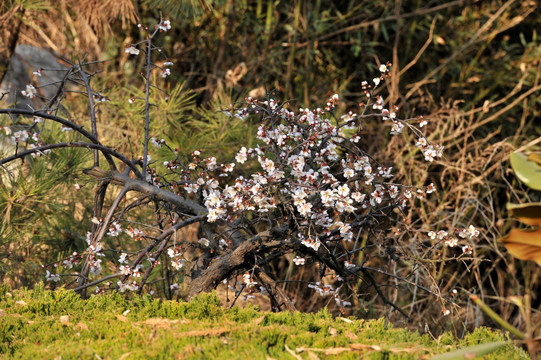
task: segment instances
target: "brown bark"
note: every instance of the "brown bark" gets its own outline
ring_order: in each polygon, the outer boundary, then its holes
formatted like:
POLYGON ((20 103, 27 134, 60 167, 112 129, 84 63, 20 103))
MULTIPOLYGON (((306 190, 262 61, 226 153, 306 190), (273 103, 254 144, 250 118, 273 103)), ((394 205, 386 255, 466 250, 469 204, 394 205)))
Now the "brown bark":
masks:
POLYGON ((206 208, 191 200, 185 198, 170 191, 163 189, 141 180, 132 178, 125 174, 114 171, 109 171, 107 172, 97 167, 92 168, 92 169, 85 171, 86 174, 97 178, 107 180, 116 185, 122 185, 127 186, 129 191, 135 191, 154 196, 159 199, 175 206, 184 212, 195 215, 207 214, 206 208))
POLYGON ((262 271, 258 271, 257 275, 263 282, 267 283, 270 289, 279 302, 278 306, 284 305, 287 309, 292 314, 297 311, 293 303, 284 291, 284 290, 277 285, 274 279, 272 279, 269 275, 262 271))
POLYGON ((210 266, 197 277, 193 279, 189 287, 188 294, 188 298, 192 298, 200 293, 212 291, 221 281, 229 276, 235 271, 241 269, 248 269, 252 267, 256 264, 258 258, 266 258, 267 260, 279 254, 290 252, 295 249, 297 244, 287 237, 287 232, 286 228, 280 228, 265 231, 244 242, 238 247, 231 252, 213 260, 210 266))

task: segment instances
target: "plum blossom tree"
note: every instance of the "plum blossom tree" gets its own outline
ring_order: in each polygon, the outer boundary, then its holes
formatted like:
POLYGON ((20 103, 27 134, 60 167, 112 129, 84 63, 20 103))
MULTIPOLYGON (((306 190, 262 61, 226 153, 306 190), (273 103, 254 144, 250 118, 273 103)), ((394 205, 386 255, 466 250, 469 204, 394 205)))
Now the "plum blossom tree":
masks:
MULTIPOLYGON (((280 278, 268 264, 292 253, 294 266, 317 263, 321 280, 306 283, 307 287, 322 296, 333 296, 340 309, 349 306, 358 294, 357 283, 361 277, 372 287, 385 303, 408 317, 402 309, 386 297, 372 274, 379 270, 370 266, 370 257, 384 257, 391 261, 399 261, 400 256, 408 256, 406 247, 401 248, 399 243, 384 240, 385 234, 407 228, 401 221, 401 215, 417 201, 424 201, 435 189, 434 184, 418 187, 394 182, 392 167, 366 152, 363 124, 371 120, 390 128, 390 134, 397 135, 407 129, 416 137, 416 145, 428 163, 442 156, 443 147, 430 142, 420 129, 428 123, 422 118, 399 119, 396 109, 386 108, 381 84, 390 76, 391 63, 382 64, 376 77, 360 84, 366 97, 356 110, 338 116, 339 95, 333 95, 323 107, 295 109, 290 103, 280 101, 270 92, 265 99, 248 98, 221 111, 224 115, 250 121, 258 121, 257 147, 240 146, 234 162, 220 163, 215 156, 195 150, 190 154, 181 154, 169 147, 166 141, 150 136, 151 108, 150 91, 166 92, 151 82, 151 72, 158 71, 161 77, 170 76, 172 63, 152 42, 157 35, 170 29, 170 23, 163 19, 152 31, 139 24, 147 39, 124 49, 131 56, 146 55, 145 82, 145 98, 128 98, 129 103, 144 102, 145 129, 142 137, 143 155, 135 160, 117 151, 99 136, 96 124, 96 105, 109 100, 91 87, 91 81, 95 74, 87 70, 89 64, 73 64, 59 91, 64 91, 67 83, 84 87, 88 101, 90 132, 79 122, 58 116, 58 103, 52 98, 42 110, 24 109, 0 109, 0 114, 18 115, 41 121, 53 121, 83 137, 87 140, 44 144, 37 125, 15 132, 4 126, 7 138, 16 145, 14 154, 0 160, 0 167, 29 155, 38 156, 57 149, 70 147, 86 149, 94 153, 93 165, 84 172, 97 181, 91 227, 86 239, 88 247, 82 254, 74 253, 61 261, 56 274, 44 268, 46 280, 56 282, 71 276, 77 280, 66 285, 84 294, 93 286, 98 294, 106 290, 152 292, 157 281, 149 281, 152 273, 163 267, 169 269, 161 279, 171 293, 178 291, 180 274, 188 280, 188 297, 211 290, 224 281, 236 282, 236 276, 242 273, 242 281, 234 287, 237 295, 259 291, 268 295, 275 309, 295 310, 295 304, 277 283, 280 278), (155 217, 136 227, 129 221, 131 210, 148 205, 142 198, 151 200, 156 206, 155 217), (178 230, 193 224, 199 224, 199 240, 194 243, 178 237, 178 230), (106 248, 106 238, 125 237, 132 240, 129 249, 106 248), (151 157, 152 147, 169 149, 171 155, 160 167, 151 157), (109 208, 105 208, 105 195, 121 188, 109 208), (117 254, 116 261, 105 266, 105 250, 117 254), (151 58, 156 53, 166 61, 160 67, 151 58), (127 193, 143 194, 136 201, 128 200, 127 193), (197 252, 197 258, 185 256, 190 252, 197 252), (119 163, 127 169, 121 173, 119 163), (108 168, 102 169, 104 159, 108 168)), ((427 232, 428 237, 450 246, 458 245, 459 239, 445 232, 427 232)), ((474 228, 459 230, 459 238, 472 238, 479 234, 474 228)), ((29 84, 21 93, 29 97, 39 96, 39 91, 29 84)), ((438 295, 426 287, 415 285, 426 291, 438 295)))

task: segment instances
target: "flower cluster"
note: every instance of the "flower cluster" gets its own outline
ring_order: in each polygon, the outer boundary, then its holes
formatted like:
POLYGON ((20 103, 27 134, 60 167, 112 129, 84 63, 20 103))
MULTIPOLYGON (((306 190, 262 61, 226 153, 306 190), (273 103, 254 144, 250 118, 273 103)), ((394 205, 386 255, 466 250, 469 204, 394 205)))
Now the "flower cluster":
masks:
MULTIPOLYGON (((202 158, 199 150, 193 153, 192 163, 187 166, 194 172, 194 181, 188 180, 184 186, 186 194, 195 194, 201 191, 208 213, 207 218, 209 222, 223 221, 230 222, 249 211, 264 217, 277 209, 278 203, 292 215, 298 217, 299 231, 297 235, 299 242, 317 253, 323 240, 332 241, 340 240, 351 241, 355 236, 353 222, 361 213, 376 212, 381 208, 390 207, 404 208, 414 193, 420 199, 435 190, 434 184, 413 190, 388 182, 393 177, 392 168, 376 162, 367 155, 357 144, 361 138, 359 134, 347 134, 342 130, 360 123, 358 116, 352 112, 336 120, 331 112, 339 101, 338 95, 333 95, 327 103, 325 109, 300 109, 296 113, 277 100, 271 99, 261 102, 250 97, 246 98, 246 106, 225 111, 229 115, 235 114, 243 118, 252 113, 260 114, 269 119, 258 126, 257 137, 263 143, 253 148, 241 147, 235 158, 239 165, 251 159, 256 160, 261 169, 247 178, 241 175, 223 186, 217 177, 229 176, 228 171, 234 168, 235 164, 218 165, 214 157, 202 158)), ((397 115, 383 108, 382 96, 376 96, 374 107, 393 120, 397 115)), ((382 68, 382 78, 388 74, 388 67, 382 68)))
MULTIPOLYGON (((25 144, 30 149, 35 149, 39 147, 44 145, 40 138, 40 134, 37 132, 33 132, 30 130, 25 129, 16 131, 14 132, 11 127, 4 127, 0 126, 0 131, 3 131, 5 138, 7 142, 16 145, 21 145, 25 144)), ((47 150, 33 152, 31 155, 34 158, 44 155, 49 154, 52 150, 46 149, 47 150)), ((37 117, 33 123, 38 123, 42 121, 37 117)))
POLYGON ((139 287, 138 286, 136 282, 132 282, 124 283, 120 281, 117 282, 118 290, 122 293, 126 291, 137 291, 139 287))
MULTIPOLYGON (((415 188, 392 182, 393 177, 392 166, 378 162, 364 152, 362 121, 369 115, 391 123, 391 134, 401 134, 405 128, 411 129, 426 160, 431 161, 442 156, 443 147, 431 144, 416 126, 418 119, 400 120, 397 114, 398 108, 387 110, 383 95, 373 95, 374 89, 390 75, 391 63, 379 67, 381 75, 373 80, 373 86, 364 81, 362 86, 369 100, 360 107, 372 109, 375 113, 349 111, 341 117, 335 116, 334 112, 341 99, 337 94, 330 97, 324 108, 294 110, 287 104, 271 97, 261 101, 247 96, 243 105, 223 110, 224 115, 245 119, 253 114, 263 119, 257 130, 258 145, 251 147, 241 146, 235 157, 235 163, 222 164, 213 156, 204 157, 199 150, 192 153, 186 167, 181 167, 177 158, 163 162, 165 168, 180 179, 170 187, 173 192, 194 200, 201 199, 207 211, 206 220, 210 223, 232 224, 247 218, 272 224, 277 219, 293 219, 296 228, 291 236, 307 249, 301 254, 306 255, 343 244, 351 248, 359 237, 364 222, 371 218, 388 214, 393 208, 402 211, 415 199, 423 200, 436 189, 433 184, 423 187, 415 188), (233 170, 248 161, 258 167, 251 173, 232 177, 233 170)), ((173 267, 178 270, 185 267, 182 248, 169 248, 168 255, 173 267)), ((345 270, 356 271, 354 251, 342 263, 345 270)), ((228 238, 216 238, 220 251, 229 251, 232 247, 228 238)), ((305 265, 305 256, 297 256, 293 261, 297 266, 305 265)), ((152 138, 151 142, 158 148, 166 141, 152 138)), ((209 246, 210 241, 202 238, 199 243, 205 248, 209 246)), ((317 287, 324 293, 331 292, 332 287, 317 287)), ((244 278, 246 284, 253 282, 247 274, 244 278)), ((449 246, 453 246, 452 240, 446 238, 449 246)))
POLYGON ((123 232, 123 230, 119 222, 117 222, 119 221, 114 219, 110 224, 109 226, 109 230, 107 234, 109 236, 116 237, 123 232))
POLYGON ((296 264, 294 265, 300 266, 305 265, 305 258, 297 256, 293 259, 293 262, 296 264))
MULTIPOLYGON (((470 240, 478 237, 480 233, 472 224, 467 228, 461 229, 457 229, 456 231, 458 238, 449 234, 447 231, 441 230, 437 232, 432 231, 428 232, 428 235, 431 240, 443 241, 445 246, 452 248, 459 245, 459 238, 461 238, 470 240)), ((462 252, 465 254, 471 254, 473 250, 472 245, 466 244, 462 246, 462 252)))
POLYGON ((65 270, 66 269, 72 269, 74 265, 75 266, 78 265, 79 261, 81 257, 77 252, 73 252, 72 255, 62 260, 62 264, 65 270))
POLYGON ((336 290, 334 289, 332 285, 326 284, 322 284, 319 282, 315 282, 317 283, 312 283, 308 285, 308 287, 313 289, 321 296, 323 296, 335 294, 336 290))
POLYGON ((46 276, 45 274, 46 281, 50 281, 57 282, 61 280, 59 274, 53 274, 48 270, 46 270, 46 276))
POLYGON ((37 92, 37 89, 32 85, 26 85, 26 89, 21 91, 21 93, 22 95, 31 99, 32 99, 36 96, 37 92))
POLYGON ((166 251, 170 259, 171 263, 171 264, 175 270, 179 270, 183 268, 186 262, 186 261, 183 257, 183 253, 181 248, 170 248, 166 251))
POLYGON ((252 276, 249 272, 246 272, 243 276, 243 281, 246 287, 251 288, 249 287, 253 287, 257 285, 257 282, 253 281, 252 276))
POLYGON ((134 239, 136 240, 140 240, 144 238, 145 234, 143 231, 137 228, 133 228, 130 226, 128 226, 124 231, 129 237, 134 239))

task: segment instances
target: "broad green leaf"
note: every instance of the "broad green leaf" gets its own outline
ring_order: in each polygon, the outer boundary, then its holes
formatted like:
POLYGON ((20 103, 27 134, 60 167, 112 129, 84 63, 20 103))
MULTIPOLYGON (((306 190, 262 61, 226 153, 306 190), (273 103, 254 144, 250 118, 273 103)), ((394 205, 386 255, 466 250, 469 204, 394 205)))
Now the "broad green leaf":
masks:
POLYGON ((525 184, 529 187, 535 190, 541 190, 541 167, 534 161, 530 161, 525 155, 515 152, 511 152, 510 157, 511 165, 517 177, 525 184))
POLYGON ((501 239, 509 252, 515 257, 522 260, 532 260, 541 266, 541 228, 534 231, 529 231, 516 229, 512 229, 508 235, 501 239))
POLYGON ((505 341, 498 341, 500 342, 495 342, 476 345, 472 346, 462 349, 447 353, 436 355, 431 358, 431 360, 449 360, 470 359, 474 359, 480 356, 485 355, 497 350, 502 347, 509 343, 505 341))
POLYGON ((525 224, 535 226, 541 226, 541 203, 532 203, 520 204, 508 203, 507 208, 512 216, 516 217, 519 221, 525 224))

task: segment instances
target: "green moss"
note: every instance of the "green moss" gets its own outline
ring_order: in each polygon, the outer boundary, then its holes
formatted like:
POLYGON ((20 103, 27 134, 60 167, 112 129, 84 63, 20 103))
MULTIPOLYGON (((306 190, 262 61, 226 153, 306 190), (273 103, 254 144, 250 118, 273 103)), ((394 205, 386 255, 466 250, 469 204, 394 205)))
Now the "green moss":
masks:
POLYGON ((491 342, 504 341, 509 339, 501 333, 492 331, 490 328, 484 327, 479 327, 470 333, 465 336, 463 340, 464 345, 476 345, 480 343, 491 342))
MULTIPOLYGON (((73 291, 48 292, 39 287, 35 291, 21 290, 0 299, 0 307, 3 311, 0 323, 0 357, 29 359, 40 358, 87 359, 116 359, 122 357, 133 359, 168 359, 177 357, 187 359, 212 359, 217 358, 244 359, 289 358, 286 346, 303 358, 310 358, 310 351, 321 357, 347 359, 413 359, 479 343, 505 339, 504 335, 486 328, 477 329, 458 343, 449 332, 437 342, 427 336, 395 328, 386 328, 384 320, 333 319, 326 309, 316 314, 264 313, 253 307, 224 309, 214 294, 202 294, 190 302, 165 301, 153 299, 147 296, 134 296, 128 299, 117 293, 82 300, 73 291), (334 354, 326 354, 327 350, 334 350, 334 354)), ((508 345, 494 354, 510 359, 527 359, 526 354, 508 345)))
POLYGON ((438 341, 440 345, 452 345, 455 343, 455 339, 454 335, 450 332, 445 332, 439 337, 438 341))

